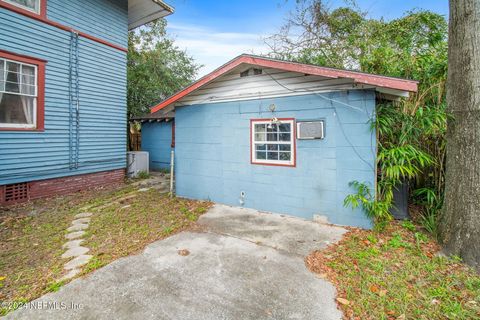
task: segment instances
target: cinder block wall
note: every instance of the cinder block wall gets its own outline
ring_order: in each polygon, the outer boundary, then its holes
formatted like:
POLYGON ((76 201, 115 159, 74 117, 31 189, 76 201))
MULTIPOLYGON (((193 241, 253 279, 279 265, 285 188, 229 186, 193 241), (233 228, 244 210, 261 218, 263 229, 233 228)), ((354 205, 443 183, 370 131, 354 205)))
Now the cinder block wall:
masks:
POLYGON ((142 123, 142 129, 141 133, 142 137, 141 150, 149 152, 149 165, 151 170, 170 169, 170 165, 172 138, 172 121, 169 122, 148 122, 142 123))
POLYGON ((314 94, 258 100, 240 101, 180 107, 176 109, 176 195, 192 198, 203 199, 240 207, 239 197, 242 190, 246 194, 244 206, 261 210, 288 214, 308 219, 317 214, 327 217, 330 223, 363 227, 371 227, 371 223, 360 209, 353 210, 342 205, 345 197, 354 191, 348 186, 350 181, 356 180, 367 183, 374 187, 375 177, 376 135, 370 128, 370 120, 374 118, 375 92, 367 90, 324 93, 320 96, 314 94), (280 118, 294 118, 298 120, 324 119, 326 135, 324 140, 297 140, 296 155, 296 167, 280 167, 250 164, 250 119, 275 117, 280 118), (276 112, 270 112, 269 107, 273 102, 276 106, 276 112))

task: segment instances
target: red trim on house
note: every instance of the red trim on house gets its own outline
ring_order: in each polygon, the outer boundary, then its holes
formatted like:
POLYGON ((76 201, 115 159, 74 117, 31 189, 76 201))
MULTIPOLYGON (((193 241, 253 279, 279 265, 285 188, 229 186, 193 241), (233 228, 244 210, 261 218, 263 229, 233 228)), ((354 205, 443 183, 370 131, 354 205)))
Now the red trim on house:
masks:
POLYGON ((12 128, 0 127, 0 131, 44 131, 45 102, 45 66, 47 62, 46 60, 36 58, 20 54, 16 54, 9 51, 1 50, 0 48, 0 58, 3 58, 20 62, 35 65, 37 66, 37 87, 38 93, 37 97, 36 124, 35 128, 12 128))
POLYGON ((280 164, 272 163, 254 162, 253 159, 252 143, 253 139, 252 133, 253 123, 258 122, 272 121, 271 120, 271 118, 257 118, 255 119, 250 119, 250 163, 254 165, 276 166, 287 167, 296 167, 297 162, 296 161, 296 123, 295 118, 278 118, 279 121, 293 121, 293 133, 292 131, 293 137, 293 148, 292 152, 293 160, 293 164, 280 164))
POLYGON ((248 55, 241 55, 220 67, 209 74, 203 77, 189 86, 163 101, 157 105, 151 108, 151 114, 177 101, 185 96, 238 66, 243 63, 264 67, 280 69, 282 70, 326 77, 331 78, 348 78, 353 79, 355 83, 364 84, 393 89, 412 92, 416 92, 418 85, 417 81, 370 74, 359 72, 316 66, 298 63, 248 55))
POLYGON ((29 17, 36 20, 47 24, 65 31, 78 33, 78 35, 96 42, 113 48, 124 52, 128 52, 128 49, 91 35, 53 21, 49 20, 46 15, 46 0, 42 0, 41 11, 40 15, 30 11, 23 9, 11 4, 7 3, 2 0, 0 0, 0 8, 2 7, 18 13, 29 17))

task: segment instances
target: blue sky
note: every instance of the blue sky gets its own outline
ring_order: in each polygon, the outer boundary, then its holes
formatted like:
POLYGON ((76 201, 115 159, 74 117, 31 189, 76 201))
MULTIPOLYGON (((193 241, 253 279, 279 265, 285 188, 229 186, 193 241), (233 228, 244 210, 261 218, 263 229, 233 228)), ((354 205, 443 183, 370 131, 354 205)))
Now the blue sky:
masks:
MULTIPOLYGON (((295 6, 295 0, 165 0, 175 8, 175 13, 167 18, 169 34, 176 39, 176 44, 194 57, 196 61, 204 66, 199 73, 200 77, 242 53, 251 53, 260 54, 269 52, 263 42, 263 38, 277 31, 284 23, 290 12, 295 6)), ((377 18, 382 17, 387 20, 394 19, 401 16, 405 12, 416 8, 427 9, 448 16, 448 0, 357 0, 358 5, 372 17, 377 18)), ((331 0, 325 2, 334 7, 344 5, 344 0, 331 0)))

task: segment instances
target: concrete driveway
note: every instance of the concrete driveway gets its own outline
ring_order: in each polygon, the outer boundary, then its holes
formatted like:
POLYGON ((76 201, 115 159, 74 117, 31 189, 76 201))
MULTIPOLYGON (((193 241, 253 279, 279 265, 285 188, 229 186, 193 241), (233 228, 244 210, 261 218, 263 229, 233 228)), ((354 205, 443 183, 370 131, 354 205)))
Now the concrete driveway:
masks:
POLYGON ((334 287, 328 282, 318 278, 306 269, 303 259, 310 251, 321 248, 341 238, 344 229, 295 218, 258 212, 253 210, 216 205, 198 220, 202 230, 198 232, 183 232, 150 245, 141 254, 120 259, 86 277, 75 280, 61 288, 58 292, 45 295, 24 308, 8 315, 7 319, 217 319, 311 319, 320 320, 341 319, 342 313, 336 308, 334 287))

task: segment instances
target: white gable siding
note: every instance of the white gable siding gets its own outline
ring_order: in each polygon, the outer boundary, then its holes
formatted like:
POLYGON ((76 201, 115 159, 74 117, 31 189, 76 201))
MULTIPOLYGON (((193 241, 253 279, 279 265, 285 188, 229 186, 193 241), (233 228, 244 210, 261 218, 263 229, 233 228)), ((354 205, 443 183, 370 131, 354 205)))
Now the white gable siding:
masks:
POLYGON ((230 101, 282 96, 298 95, 315 92, 321 92, 359 88, 364 90, 367 86, 359 86, 354 84, 352 79, 339 78, 335 79, 292 72, 286 72, 275 69, 264 68, 262 75, 252 75, 244 77, 240 77, 240 71, 233 71, 221 77, 193 92, 178 101, 175 105, 177 106, 230 101))

